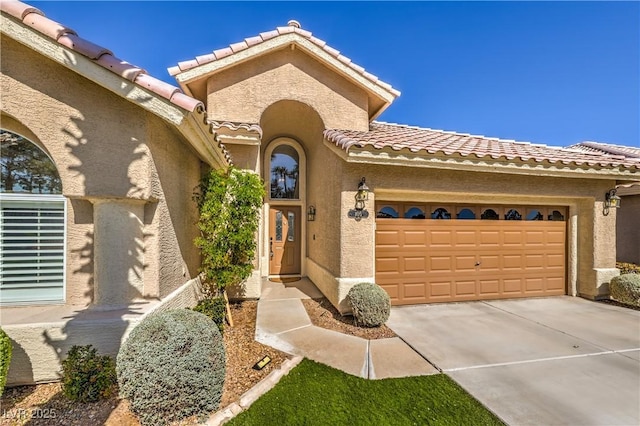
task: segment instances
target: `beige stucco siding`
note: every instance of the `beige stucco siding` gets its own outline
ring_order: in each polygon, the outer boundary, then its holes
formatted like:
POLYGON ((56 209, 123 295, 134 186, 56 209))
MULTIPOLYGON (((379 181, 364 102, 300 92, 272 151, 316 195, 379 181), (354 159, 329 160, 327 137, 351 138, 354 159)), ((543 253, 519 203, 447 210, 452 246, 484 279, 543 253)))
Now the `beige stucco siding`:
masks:
POLYGON ((102 196, 147 198, 150 194, 148 158, 145 145, 145 117, 139 108, 70 71, 10 39, 2 37, 2 110, 15 118, 36 134, 45 146, 60 172, 65 196, 102 196))
POLYGON ((100 244, 94 233, 96 217, 113 212, 124 217, 132 214, 138 218, 129 225, 137 228, 136 232, 128 233, 122 228, 109 231, 123 234, 112 241, 132 239, 113 249, 130 251, 130 265, 125 265, 143 285, 139 296, 163 297, 198 274, 199 254, 193 243, 196 232, 197 209, 191 197, 201 174, 201 162, 183 138, 173 128, 156 116, 10 39, 2 37, 2 69, 1 82, 3 127, 20 133, 42 146, 56 164, 62 180, 63 194, 68 198, 67 255, 67 304, 83 304, 92 300, 97 278, 94 262, 96 245, 100 244), (109 206, 109 202, 131 204, 120 208, 109 206), (100 202, 100 211, 95 210, 100 202))
POLYGON ((368 97, 364 91, 337 74, 329 71, 327 67, 298 50, 283 49, 263 56, 256 60, 244 63, 216 74, 207 80, 207 107, 210 119, 254 123, 260 122, 262 114, 267 107, 280 100, 286 99, 298 101, 311 106, 316 110, 327 128, 362 130, 368 130, 368 97))

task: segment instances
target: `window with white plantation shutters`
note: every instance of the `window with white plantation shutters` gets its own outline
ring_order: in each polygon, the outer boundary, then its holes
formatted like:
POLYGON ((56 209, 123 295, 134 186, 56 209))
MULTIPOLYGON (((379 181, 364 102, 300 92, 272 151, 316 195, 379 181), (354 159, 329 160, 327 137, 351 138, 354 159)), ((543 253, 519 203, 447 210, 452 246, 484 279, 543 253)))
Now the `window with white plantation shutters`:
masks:
POLYGON ((54 162, 40 147, 24 137, 11 131, 0 129, 0 160, 1 165, 0 194, 0 304, 28 304, 48 302, 62 302, 65 298, 65 246, 66 224, 66 199, 61 195, 62 191, 61 180, 54 162))
POLYGON ((37 200, 3 194, 0 198, 0 233, 1 237, 0 260, 0 303, 22 303, 64 301, 65 221, 65 198, 60 196, 40 196, 37 200))

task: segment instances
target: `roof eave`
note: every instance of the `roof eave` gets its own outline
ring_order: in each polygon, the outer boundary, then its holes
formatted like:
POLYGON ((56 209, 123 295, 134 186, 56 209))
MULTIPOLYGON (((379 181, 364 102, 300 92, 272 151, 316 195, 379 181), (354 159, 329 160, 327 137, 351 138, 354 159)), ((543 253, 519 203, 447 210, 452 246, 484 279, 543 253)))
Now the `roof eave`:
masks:
POLYGON ((427 168, 436 169, 526 175, 553 177, 598 179, 634 180, 640 179, 640 169, 628 169, 597 167, 589 167, 578 165, 569 165, 547 162, 508 160, 503 158, 495 159, 488 157, 484 157, 433 155, 418 152, 368 149, 353 145, 346 150, 325 139, 325 144, 337 155, 348 163, 373 164, 395 166, 427 168))
POLYGON ((208 164, 214 168, 220 168, 225 169, 233 164, 231 157, 226 152, 223 148, 223 145, 210 124, 209 124, 206 116, 206 112, 202 109, 196 113, 190 114, 178 129, 188 141, 202 159, 208 164))
POLYGON ((82 55, 67 48, 13 19, 2 14, 0 18, 0 32, 49 59, 69 69, 155 115, 177 128, 202 157, 206 161, 212 165, 227 166, 224 151, 220 148, 213 134, 208 137, 201 127, 209 128, 205 121, 205 113, 198 108, 193 112, 187 110, 174 104, 168 100, 108 70, 82 55), (203 145, 209 145, 212 149, 203 149, 203 145), (199 122, 203 124, 193 124, 199 122))
POLYGON ((192 93, 189 87, 192 83, 208 78, 212 75, 237 65, 275 51, 292 45, 296 46, 366 91, 369 95, 379 98, 383 103, 383 107, 375 111, 370 111, 371 120, 379 116, 401 93, 385 83, 370 80, 308 40, 296 33, 289 33, 274 38, 214 61, 206 63, 174 75, 182 90, 188 94, 192 93))

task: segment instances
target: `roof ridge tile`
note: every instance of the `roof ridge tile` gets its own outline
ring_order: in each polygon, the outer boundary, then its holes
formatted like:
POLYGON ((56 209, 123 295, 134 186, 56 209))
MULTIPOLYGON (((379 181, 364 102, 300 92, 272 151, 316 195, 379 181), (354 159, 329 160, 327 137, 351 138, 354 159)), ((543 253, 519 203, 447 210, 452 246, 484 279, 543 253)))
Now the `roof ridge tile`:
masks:
MULTIPOLYGON (((341 54, 340 51, 330 46, 324 41, 314 36, 310 31, 299 28, 296 21, 289 21, 295 23, 295 25, 279 26, 273 30, 262 32, 257 36, 249 37, 245 38, 242 42, 232 44, 227 47, 219 49, 214 51, 214 57, 206 55, 201 55, 196 57, 198 65, 203 65, 223 58, 250 48, 277 37, 289 34, 294 34, 312 43, 347 66, 352 70, 383 89, 391 93, 395 96, 399 96, 400 92, 389 84, 382 81, 376 76, 367 72, 364 68, 353 63, 351 59, 341 54)), ((185 65, 192 62, 189 61, 178 62, 178 66, 172 66, 167 68, 170 75, 175 76, 194 67, 185 65)))
POLYGON ((32 12, 25 15, 23 19, 24 24, 37 30, 48 37, 57 41, 59 37, 67 33, 76 34, 75 31, 45 16, 43 13, 32 12))
POLYGON ((286 26, 281 26, 276 28, 277 32, 282 35, 291 33, 295 32, 294 29, 296 29, 292 26, 288 26, 290 25, 286 26))
POLYGON ((19 1, 0 1, 1 10, 18 19, 23 21, 26 15, 30 13, 36 13, 44 16, 44 13, 38 9, 34 7, 19 1))
POLYGON ((112 55, 114 54, 108 49, 81 38, 74 33, 68 33, 59 37, 57 41, 64 46, 76 51, 91 59, 96 60, 105 54, 112 55))
POLYGON ((113 72, 128 80, 133 82, 139 74, 147 72, 143 69, 120 59, 112 55, 103 55, 95 61, 104 68, 108 69, 113 72))
POLYGON ((230 47, 233 52, 233 54, 246 49, 250 46, 244 41, 240 42, 239 42, 231 44, 230 47))
MULTIPOLYGON (((0 4, 1 11, 19 20, 25 25, 53 40, 61 46, 87 58, 101 67, 146 89, 166 99, 175 105, 193 112, 200 108, 204 109, 204 105, 198 100, 183 94, 181 89, 149 75, 146 70, 115 57, 112 51, 79 36, 74 30, 46 17, 44 13, 38 9, 20 1, 3 1, 0 4)), ((192 60, 197 66, 197 60, 192 60)), ((190 66, 192 61, 186 61, 190 66)))

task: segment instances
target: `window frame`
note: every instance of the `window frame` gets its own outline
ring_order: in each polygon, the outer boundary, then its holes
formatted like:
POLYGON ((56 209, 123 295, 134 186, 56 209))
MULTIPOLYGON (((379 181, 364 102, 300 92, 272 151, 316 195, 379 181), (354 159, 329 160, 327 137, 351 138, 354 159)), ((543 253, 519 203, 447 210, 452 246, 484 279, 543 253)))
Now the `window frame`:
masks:
MULTIPOLYGON (((5 302, 4 300, 0 300, 0 306, 42 305, 51 304, 62 304, 66 303, 67 297, 67 265, 68 207, 67 198, 60 194, 43 194, 21 193, 0 193, 0 203, 11 202, 42 202, 61 203, 63 207, 63 233, 62 264, 62 296, 60 299, 46 300, 30 300, 5 302)), ((3 236, 0 232, 0 238, 3 236)))

